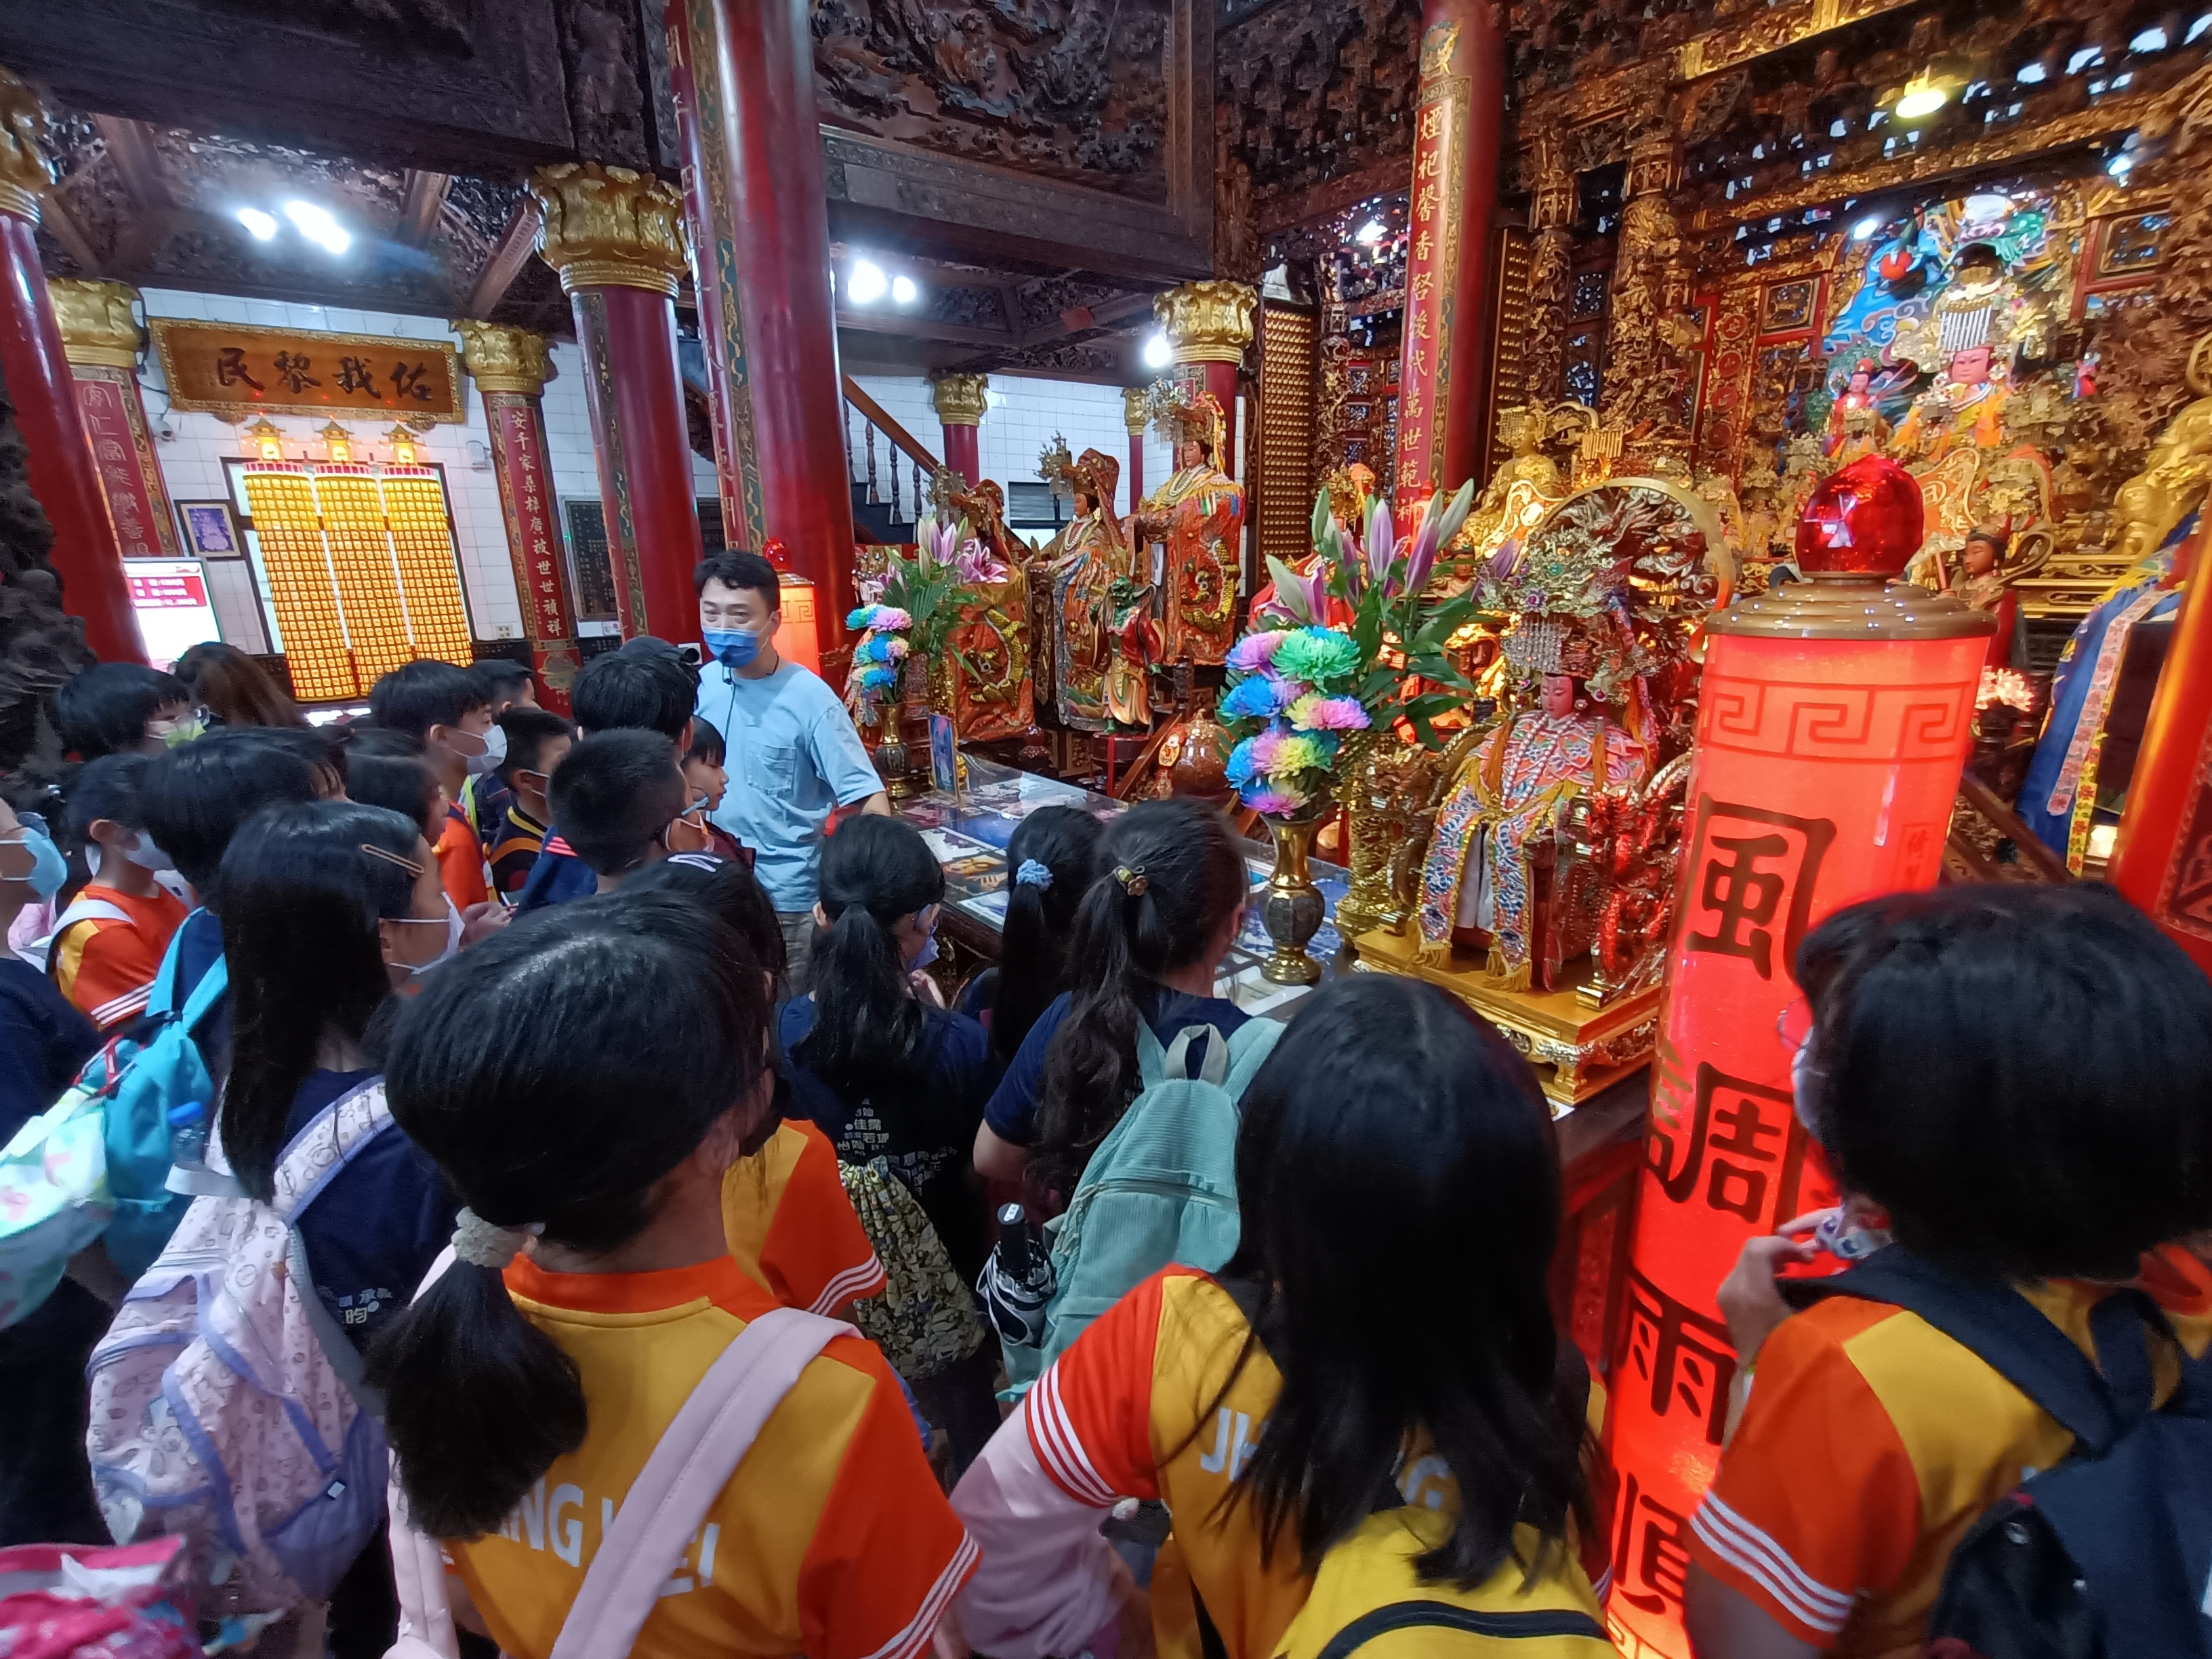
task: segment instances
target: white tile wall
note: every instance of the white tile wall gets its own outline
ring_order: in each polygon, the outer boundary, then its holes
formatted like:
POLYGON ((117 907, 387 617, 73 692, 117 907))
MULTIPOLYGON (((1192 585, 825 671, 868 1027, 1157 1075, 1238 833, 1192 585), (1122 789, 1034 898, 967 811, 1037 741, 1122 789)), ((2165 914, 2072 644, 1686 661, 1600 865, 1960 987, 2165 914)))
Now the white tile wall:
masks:
MULTIPOLYGON (((996 375, 988 383, 989 406, 977 430, 981 473, 1002 483, 1038 481, 1038 454, 1057 433, 1064 435, 1072 455, 1094 447, 1123 463, 1115 509, 1118 514, 1130 511, 1128 444, 1121 388, 1015 375, 996 375)), ((943 428, 933 410, 928 382, 919 377, 854 376, 855 380, 919 441, 943 459, 943 428)), ((1173 467, 1168 444, 1148 432, 1145 446, 1144 483, 1148 494, 1164 482, 1173 467)), ((851 419, 857 457, 861 439, 856 413, 851 419)))

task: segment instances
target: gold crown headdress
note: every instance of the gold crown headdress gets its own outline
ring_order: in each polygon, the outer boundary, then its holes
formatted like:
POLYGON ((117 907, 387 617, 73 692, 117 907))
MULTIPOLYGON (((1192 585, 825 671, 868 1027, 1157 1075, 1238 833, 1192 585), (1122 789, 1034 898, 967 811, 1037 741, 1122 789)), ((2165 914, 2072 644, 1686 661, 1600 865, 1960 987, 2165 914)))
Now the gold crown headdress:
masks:
POLYGON ((1224 461, 1226 436, 1226 420, 1220 403, 1195 380, 1175 377, 1155 382, 1147 391, 1145 406, 1152 429, 1174 444, 1194 438, 1209 445, 1217 465, 1224 461))
POLYGON ((1065 434, 1056 432, 1052 441, 1040 451, 1038 477, 1049 486, 1050 493, 1065 499, 1073 497, 1074 486, 1073 458, 1065 434))

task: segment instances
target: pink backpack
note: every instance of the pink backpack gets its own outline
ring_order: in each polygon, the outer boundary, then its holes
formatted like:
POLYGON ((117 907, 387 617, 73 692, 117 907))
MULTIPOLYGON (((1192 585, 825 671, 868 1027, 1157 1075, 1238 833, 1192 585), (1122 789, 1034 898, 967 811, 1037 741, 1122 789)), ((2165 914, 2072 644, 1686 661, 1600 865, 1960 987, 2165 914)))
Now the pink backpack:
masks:
POLYGON ((326 1596, 382 1523, 387 1456, 378 1402, 362 1380, 362 1358, 316 1295, 295 1218, 355 1156, 393 1127, 380 1079, 373 1079, 329 1104, 283 1151, 274 1171, 272 1205, 239 1194, 197 1197, 160 1256, 129 1293, 88 1365, 91 1389, 88 1449, 101 1510, 114 1536, 123 1542, 179 1533, 187 1538, 203 1613, 211 1617, 280 1611, 326 1596))
MULTIPOLYGON (((804 1370, 830 1341, 854 1333, 847 1324, 793 1309, 780 1308, 750 1322, 705 1374, 666 1429, 620 1505, 562 1624, 550 1659, 614 1659, 629 1654, 667 1579, 769 1419, 804 1370)), ((401 1612, 398 1638, 386 1659, 459 1659, 441 1547, 410 1525, 398 1478, 390 1481, 391 1546, 401 1612)), ((425 1281, 425 1290, 452 1260, 449 1251, 425 1281)))

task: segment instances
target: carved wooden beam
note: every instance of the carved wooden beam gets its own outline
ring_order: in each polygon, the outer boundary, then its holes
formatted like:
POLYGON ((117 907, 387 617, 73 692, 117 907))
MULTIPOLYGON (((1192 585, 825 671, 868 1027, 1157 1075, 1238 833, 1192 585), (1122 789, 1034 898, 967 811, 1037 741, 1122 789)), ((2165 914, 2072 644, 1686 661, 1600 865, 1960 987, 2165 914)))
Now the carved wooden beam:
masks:
POLYGON ((503 232, 482 268, 461 311, 469 319, 487 319, 506 293, 526 261, 534 255, 539 225, 539 211, 534 201, 526 194, 519 201, 503 232))
POLYGON ((849 309, 840 306, 835 313, 837 326, 867 332, 943 341, 963 345, 1000 346, 1014 343, 1014 337, 1006 330, 939 321, 927 317, 868 309, 849 309))
POLYGON ((130 200, 143 213, 158 213, 175 207, 174 200, 162 179, 149 131, 143 123, 106 115, 95 115, 91 118, 106 143, 130 200))
MULTIPOLYGON (((1083 331, 1108 327, 1134 315, 1152 313, 1154 295, 1150 291, 1127 294, 1090 307, 1090 323, 1082 325, 1083 331)), ((1062 314, 1048 324, 1019 337, 1016 343, 1024 346, 1047 343, 1079 331, 1062 314)))
POLYGON ((82 227, 57 192, 49 190, 41 200, 40 224, 89 278, 104 276, 103 262, 96 254, 82 227))
POLYGON ((405 187, 398 219, 393 233, 394 240, 404 246, 418 249, 425 246, 435 229, 451 181, 450 173, 410 169, 405 174, 405 187))

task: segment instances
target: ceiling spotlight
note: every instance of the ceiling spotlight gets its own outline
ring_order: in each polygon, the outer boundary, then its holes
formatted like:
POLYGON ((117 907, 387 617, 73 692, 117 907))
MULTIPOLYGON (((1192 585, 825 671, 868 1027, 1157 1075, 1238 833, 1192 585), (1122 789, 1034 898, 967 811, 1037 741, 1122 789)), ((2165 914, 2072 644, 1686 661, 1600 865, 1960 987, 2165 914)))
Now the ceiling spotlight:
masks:
POLYGON ((279 228, 277 220, 267 212, 256 208, 246 207, 238 210, 235 216, 243 227, 257 240, 265 241, 274 238, 279 228))
POLYGON ((1900 120, 1913 120, 1934 114, 1948 101, 1950 93, 1948 88, 1923 75, 1909 83, 1895 103, 1894 112, 1900 120))
POLYGON ((1871 216, 1858 222, 1852 228, 1851 238, 1854 242, 1863 242, 1870 239, 1881 227, 1883 222, 1879 216, 1871 216))
POLYGON ((901 274, 892 277, 890 287, 890 294, 894 303, 902 306, 914 304, 918 296, 918 287, 910 276, 901 274))
POLYGON ((1163 369, 1170 366, 1173 359, 1172 349, 1164 331, 1156 332, 1146 340, 1143 351, 1143 361, 1146 367, 1154 369, 1163 369))
POLYGON ((283 211, 303 236, 334 254, 343 253, 349 247, 352 238, 327 210, 316 204, 295 199, 283 204, 283 211))
POLYGON ((872 261, 861 258, 854 262, 849 271, 847 286, 848 296, 854 303, 863 305, 872 304, 882 299, 888 289, 889 283, 885 272, 872 261))
POLYGON ((1387 227, 1378 219, 1370 219, 1355 232, 1353 240, 1363 246, 1370 246, 1380 241, 1387 233, 1387 227))

